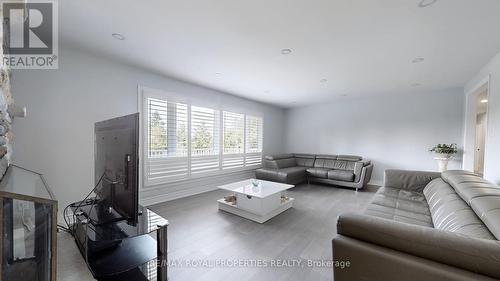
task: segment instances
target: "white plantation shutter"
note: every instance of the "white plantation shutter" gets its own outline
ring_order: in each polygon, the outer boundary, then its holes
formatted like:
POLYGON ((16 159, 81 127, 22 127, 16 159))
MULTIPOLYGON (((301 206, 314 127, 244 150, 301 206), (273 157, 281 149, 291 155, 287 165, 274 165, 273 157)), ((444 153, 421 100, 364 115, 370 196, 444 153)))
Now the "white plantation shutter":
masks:
POLYGON ((203 107, 191 106, 191 174, 199 174, 217 171, 219 170, 220 132, 220 114, 218 110, 203 107))
POLYGON ((236 113, 224 111, 223 114, 223 150, 222 169, 231 169, 244 167, 244 158, 245 120, 245 115, 243 114, 236 113))
POLYGON ((220 110, 216 108, 204 107, 186 102, 184 96, 152 90, 143 90, 143 110, 142 115, 144 119, 143 133, 144 153, 143 169, 145 177, 144 186, 147 187, 171 182, 216 174, 238 171, 244 169, 254 169, 262 164, 263 138, 263 117, 241 113, 220 110))
POLYGON ((146 184, 154 184, 174 180, 186 178, 188 175, 188 159, 187 155, 188 139, 188 108, 186 104, 171 102, 161 99, 147 98, 148 135, 147 144, 147 158, 145 162, 146 184))
POLYGON ((149 158, 155 158, 160 156, 166 153, 167 147, 166 138, 166 134, 167 112, 166 101, 154 99, 148 99, 147 103, 148 111, 148 154, 149 158))
POLYGON ((245 156, 245 166, 254 166, 261 165, 262 161, 263 134, 263 118, 259 117, 247 115, 246 118, 246 143, 245 147, 246 151, 245 156))

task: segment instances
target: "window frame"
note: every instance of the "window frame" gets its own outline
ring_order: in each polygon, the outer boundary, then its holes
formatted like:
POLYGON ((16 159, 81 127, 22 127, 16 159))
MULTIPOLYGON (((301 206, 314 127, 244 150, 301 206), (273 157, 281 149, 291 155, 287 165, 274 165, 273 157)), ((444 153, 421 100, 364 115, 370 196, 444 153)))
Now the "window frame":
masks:
POLYGON ((264 126, 265 122, 263 113, 233 107, 229 105, 223 105, 202 99, 190 98, 178 94, 145 87, 138 85, 138 104, 141 117, 140 142, 141 159, 145 159, 140 164, 140 170, 141 188, 160 188, 162 185, 220 175, 235 173, 243 171, 254 170, 262 166, 264 147, 264 126), (168 102, 183 103, 187 105, 188 139, 188 155, 186 156, 188 160, 188 171, 187 176, 180 178, 174 178, 166 180, 151 180, 148 176, 149 159, 148 126, 148 98, 163 100, 168 102), (218 157, 219 163, 217 170, 203 173, 192 174, 192 133, 192 106, 207 108, 218 111, 219 117, 218 132, 219 142, 218 147, 219 153, 218 157), (223 164, 224 155, 236 155, 234 154, 224 154, 224 137, 223 120, 224 112, 243 114, 243 153, 237 155, 243 155, 243 167, 224 169, 223 164), (262 119, 262 151, 257 153, 246 153, 247 137, 247 116, 257 117, 262 119), (254 160, 250 163, 255 163, 256 156, 260 158, 259 164, 246 164, 247 157, 254 160))

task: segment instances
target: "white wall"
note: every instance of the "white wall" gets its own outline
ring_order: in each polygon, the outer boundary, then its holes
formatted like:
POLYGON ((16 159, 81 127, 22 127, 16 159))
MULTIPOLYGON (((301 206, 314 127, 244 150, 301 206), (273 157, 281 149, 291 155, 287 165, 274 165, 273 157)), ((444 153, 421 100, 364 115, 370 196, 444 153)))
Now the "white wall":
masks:
MULTIPOLYGON (((32 70, 14 71, 12 82, 13 93, 17 103, 27 106, 28 116, 24 119, 16 119, 14 124, 15 142, 14 162, 19 165, 43 173, 58 198, 60 209, 69 203, 82 198, 94 186, 93 169, 94 136, 93 127, 95 122, 106 119, 136 112, 138 111, 138 84, 149 87, 191 96, 220 101, 220 103, 263 113, 265 122, 264 129, 264 153, 281 153, 283 140, 284 109, 254 102, 205 88, 182 82, 129 66, 68 47, 62 46, 60 50, 60 59, 59 70, 52 71, 48 70, 36 71, 32 70)), ((231 180, 240 177, 247 177, 252 174, 248 172, 228 177, 218 177, 195 183, 180 183, 170 186, 163 186, 142 193, 142 202, 153 203, 215 188, 217 182, 231 180)))
MULTIPOLYGON (((464 92, 468 94, 489 77, 489 86, 487 132, 485 151, 485 168, 484 177, 489 180, 497 184, 500 184, 500 134, 500 52, 468 82, 464 88, 464 92)), ((474 107, 474 100, 467 98, 467 106, 466 131, 473 126, 475 115, 472 111, 474 107)), ((474 135, 466 132, 465 141, 465 155, 470 155, 473 159, 474 149, 474 135)), ((470 164, 466 164, 464 168, 471 169, 470 164)))
MULTIPOLYGON (((288 152, 297 152, 331 154, 350 154, 359 155, 372 160, 374 164, 374 171, 372 177, 372 183, 380 184, 383 180, 383 171, 390 168, 424 170, 437 170, 437 165, 428 151, 432 146, 438 143, 455 143, 462 146, 463 99, 462 88, 431 94, 397 96, 386 96, 362 99, 343 100, 335 103, 296 108, 287 111, 286 146, 288 152)), ((449 168, 454 169, 461 168, 460 158, 450 162, 449 168)))

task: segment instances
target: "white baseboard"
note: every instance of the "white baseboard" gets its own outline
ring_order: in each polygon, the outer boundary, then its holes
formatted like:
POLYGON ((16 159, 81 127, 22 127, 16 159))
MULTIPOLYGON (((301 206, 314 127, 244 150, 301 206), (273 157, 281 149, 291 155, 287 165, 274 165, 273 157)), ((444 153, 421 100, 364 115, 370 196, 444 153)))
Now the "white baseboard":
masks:
POLYGON ((382 186, 383 184, 383 180, 372 180, 367 184, 371 185, 382 186))

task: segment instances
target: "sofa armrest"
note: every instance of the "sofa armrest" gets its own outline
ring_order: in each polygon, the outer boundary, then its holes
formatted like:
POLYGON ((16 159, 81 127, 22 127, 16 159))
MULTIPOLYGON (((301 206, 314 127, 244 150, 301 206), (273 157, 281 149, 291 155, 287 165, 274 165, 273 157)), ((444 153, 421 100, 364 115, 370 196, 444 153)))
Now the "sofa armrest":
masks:
POLYGON ((356 239, 341 235, 337 235, 332 242, 333 256, 333 260, 342 266, 334 266, 334 281, 341 281, 363 280, 378 281, 397 280, 412 281, 441 281, 445 280, 476 281, 494 281, 499 279, 489 277, 466 270, 419 257, 356 239))
POLYGON ((465 236, 451 232, 427 227, 408 224, 375 217, 358 214, 346 214, 339 216, 337 223, 337 232, 342 235, 419 257, 495 278, 500 278, 500 270, 498 270, 500 262, 500 241, 474 238, 465 236))
POLYGON ((384 180, 384 186, 387 187, 403 189, 412 191, 417 192, 422 192, 425 186, 431 181, 436 178, 440 177, 441 173, 435 172, 421 171, 399 170, 389 169, 385 171, 384 180))
POLYGON ((256 180, 257 179, 272 181, 278 181, 280 180, 280 176, 279 169, 260 168, 255 171, 256 180))
POLYGON ((354 164, 354 182, 359 183, 360 183, 360 187, 364 186, 369 182, 372 175, 373 165, 370 160, 361 160, 363 161, 359 161, 354 164))
POLYGON ((264 159, 263 163, 263 167, 269 169, 279 169, 279 167, 277 161, 273 160, 264 159))
POLYGON ((359 182, 362 176, 363 170, 363 168, 367 167, 371 165, 371 161, 369 160, 364 159, 356 162, 355 163, 353 172, 355 176, 354 181, 355 182, 359 182))

